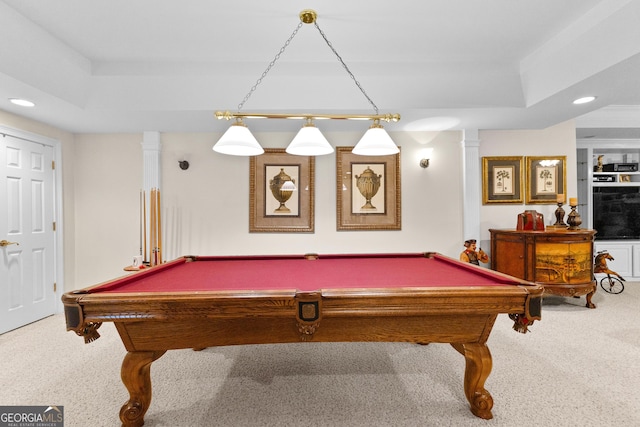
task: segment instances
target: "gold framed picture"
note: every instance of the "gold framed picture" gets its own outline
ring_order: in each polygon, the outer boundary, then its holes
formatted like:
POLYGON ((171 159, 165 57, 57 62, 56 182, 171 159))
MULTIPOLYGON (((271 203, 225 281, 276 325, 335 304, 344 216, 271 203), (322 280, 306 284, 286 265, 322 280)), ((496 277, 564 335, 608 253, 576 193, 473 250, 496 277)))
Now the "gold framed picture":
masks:
POLYGON ((400 154, 381 156, 360 156, 352 153, 353 147, 336 147, 337 199, 337 230, 401 230, 400 154))
POLYGON ((527 181, 526 190, 526 204, 556 204, 558 194, 562 194, 566 196, 566 156, 528 156, 525 158, 526 164, 526 177, 527 181))
POLYGON ((265 149, 265 153, 259 156, 250 157, 250 171, 249 212, 250 217, 249 232, 314 232, 314 190, 315 158, 311 156, 297 156, 287 154, 284 149, 265 149))
POLYGON ((523 185, 522 183, 523 157, 516 157, 502 156, 500 157, 483 157, 482 169, 483 171, 483 204, 523 203, 523 185))

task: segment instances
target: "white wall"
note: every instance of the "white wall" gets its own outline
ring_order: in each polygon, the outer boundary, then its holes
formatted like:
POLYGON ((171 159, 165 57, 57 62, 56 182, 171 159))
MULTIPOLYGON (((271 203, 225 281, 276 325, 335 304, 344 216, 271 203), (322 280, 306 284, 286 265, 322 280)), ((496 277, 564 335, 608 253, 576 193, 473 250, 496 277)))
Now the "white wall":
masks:
POLYGON ((76 134, 75 161, 75 221, 73 225, 75 229, 75 238, 73 243, 77 252, 73 263, 76 284, 72 289, 84 287, 123 275, 123 267, 131 265, 132 257, 139 252, 139 246, 131 248, 132 241, 137 245, 139 241, 139 196, 142 183, 142 151, 141 147, 142 135, 132 134, 76 134))
MULTIPOLYGON (((402 231, 336 231, 336 154, 316 157, 315 233, 249 233, 249 159, 217 154, 210 149, 216 140, 212 134, 162 134, 163 178, 162 195, 169 241, 163 247, 172 257, 186 253, 209 254, 227 254, 383 252, 434 251, 456 254, 459 244, 461 218, 460 199, 460 132, 449 132, 436 135, 397 133, 391 135, 401 148, 402 231), (430 168, 422 169, 419 165, 419 152, 428 138, 435 138, 428 144, 435 149, 430 168), (178 163, 183 157, 191 163, 187 171, 180 170, 178 163)), ((294 135, 285 133, 268 133, 255 135, 264 147, 284 148, 294 135)), ((325 133, 328 139, 337 146, 354 146, 362 133, 325 133)))
MULTIPOLYGON (((541 130, 480 131, 480 156, 567 156, 566 167, 567 189, 566 200, 568 201, 570 197, 577 197, 577 178, 576 137, 574 121, 569 121, 541 130)), ((532 205, 518 204, 492 204, 481 206, 481 246, 487 251, 490 247, 490 234, 488 230, 494 228, 516 228, 517 215, 527 209, 533 209, 544 215, 545 225, 556 223, 554 214, 557 204, 536 204, 532 205)), ((564 208, 568 213, 566 204, 564 208)), ((525 170, 527 165, 523 165, 525 170)))

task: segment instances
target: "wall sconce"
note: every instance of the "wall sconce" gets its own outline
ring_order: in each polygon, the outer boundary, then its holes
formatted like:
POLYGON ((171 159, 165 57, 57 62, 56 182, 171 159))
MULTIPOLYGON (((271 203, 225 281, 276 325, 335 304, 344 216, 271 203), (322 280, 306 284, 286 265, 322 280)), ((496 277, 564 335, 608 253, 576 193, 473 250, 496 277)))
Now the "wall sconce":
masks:
POLYGON ((433 150, 433 148, 427 148, 422 151, 422 157, 419 163, 422 168, 428 168, 429 166, 430 160, 433 150))

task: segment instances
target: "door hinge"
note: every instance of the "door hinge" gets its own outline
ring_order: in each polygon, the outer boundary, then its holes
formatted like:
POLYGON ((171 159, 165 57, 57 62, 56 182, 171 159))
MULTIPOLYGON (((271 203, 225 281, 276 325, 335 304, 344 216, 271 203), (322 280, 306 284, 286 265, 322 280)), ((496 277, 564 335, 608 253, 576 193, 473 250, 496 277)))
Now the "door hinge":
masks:
POLYGON ((56 230, 56 224, 55 220, 52 224, 52 228, 55 233, 56 230))
POLYGON ((55 162, 56 161, 52 160, 52 170, 55 170, 55 162))
POLYGON ((54 281, 53 288, 54 293, 57 292, 57 283, 55 282, 54 281))

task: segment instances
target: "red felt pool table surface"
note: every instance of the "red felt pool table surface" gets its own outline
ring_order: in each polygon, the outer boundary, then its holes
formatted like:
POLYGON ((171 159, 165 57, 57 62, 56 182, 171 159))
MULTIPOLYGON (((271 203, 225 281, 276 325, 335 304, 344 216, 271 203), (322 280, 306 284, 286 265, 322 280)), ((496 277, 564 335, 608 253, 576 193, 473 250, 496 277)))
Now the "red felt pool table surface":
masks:
POLYGON ((223 257, 188 256, 95 286, 66 293, 63 297, 67 329, 83 337, 87 343, 99 338, 98 329, 103 322, 113 322, 128 352, 122 364, 121 377, 131 396, 119 413, 124 426, 141 426, 151 401, 150 365, 168 350, 186 348, 200 349, 215 346, 271 343, 377 341, 382 342, 449 343, 465 357, 464 391, 473 414, 484 419, 492 418, 493 399, 483 385, 492 368, 491 355, 486 343, 498 314, 508 314, 514 322, 514 329, 524 333, 540 315, 543 288, 538 285, 434 253, 406 254, 247 256, 223 257))
POLYGON ((311 291, 340 288, 356 289, 418 287, 449 287, 515 285, 522 284, 519 280, 484 269, 480 270, 467 264, 453 263, 448 259, 437 255, 429 256, 421 254, 347 255, 298 256, 209 257, 204 256, 180 258, 153 269, 142 271, 136 276, 127 276, 93 288, 90 292, 173 292, 284 290, 311 291))

